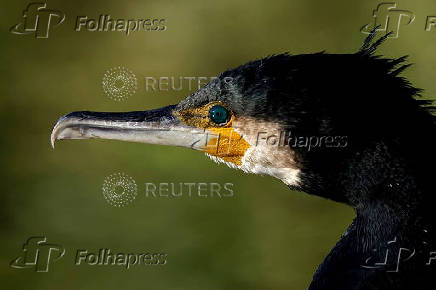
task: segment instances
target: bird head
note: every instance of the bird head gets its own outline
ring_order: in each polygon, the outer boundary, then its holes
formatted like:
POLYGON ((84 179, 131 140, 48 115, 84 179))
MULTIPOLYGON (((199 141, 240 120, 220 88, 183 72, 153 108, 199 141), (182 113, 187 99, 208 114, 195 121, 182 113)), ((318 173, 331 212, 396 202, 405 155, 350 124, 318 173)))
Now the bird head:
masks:
POLYGON ((406 107, 419 108, 412 96, 418 92, 407 81, 396 76, 408 65, 400 65, 405 58, 389 59, 372 56, 373 51, 388 35, 371 44, 373 33, 356 54, 327 54, 323 52, 297 55, 281 54, 250 62, 237 68, 226 71, 203 87, 177 104, 154 110, 117 113, 83 111, 73 112, 61 117, 54 127, 51 137, 52 146, 57 139, 81 139, 96 138, 185 147, 204 152, 215 161, 250 173, 273 176, 281 180, 290 187, 341 201, 347 200, 337 189, 341 175, 349 170, 351 159, 356 159, 364 150, 366 146, 384 139, 394 140, 404 130, 412 127, 405 117, 412 110, 404 111, 406 107))

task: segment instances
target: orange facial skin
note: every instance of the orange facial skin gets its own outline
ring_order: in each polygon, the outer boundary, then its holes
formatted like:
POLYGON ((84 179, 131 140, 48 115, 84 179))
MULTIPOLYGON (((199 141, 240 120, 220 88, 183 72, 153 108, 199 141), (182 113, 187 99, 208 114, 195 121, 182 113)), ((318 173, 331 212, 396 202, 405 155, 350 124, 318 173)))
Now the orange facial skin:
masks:
POLYGON ((227 162, 233 163, 238 166, 242 164, 242 159, 245 153, 250 146, 250 144, 234 129, 232 125, 236 117, 232 114, 230 109, 224 104, 220 102, 212 102, 201 107, 192 108, 174 113, 180 120, 184 124, 195 127, 205 129, 210 136, 208 134, 206 144, 201 150, 210 155, 218 157, 227 162), (220 105, 228 109, 231 114, 230 120, 224 125, 220 126, 212 122, 209 118, 209 109, 216 105, 220 105))

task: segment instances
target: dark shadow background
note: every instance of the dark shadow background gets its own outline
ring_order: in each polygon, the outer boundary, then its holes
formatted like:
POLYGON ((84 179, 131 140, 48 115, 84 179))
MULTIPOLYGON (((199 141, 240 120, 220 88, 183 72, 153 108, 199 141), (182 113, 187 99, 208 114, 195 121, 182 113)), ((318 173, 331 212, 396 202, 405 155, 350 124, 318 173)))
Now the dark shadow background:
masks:
MULTIPOLYGON (((1 17, 0 62, 1 95, 0 104, 1 143, 0 244, 0 283, 2 289, 192 289, 306 289, 317 266, 333 246, 353 218, 352 210, 340 204, 290 190, 278 180, 246 174, 212 162, 201 153, 179 148, 96 140, 59 142, 55 150, 50 147, 49 138, 53 124, 63 113, 78 110, 117 111, 142 110, 176 103, 194 90, 149 92, 145 90, 145 76, 215 76, 223 71, 251 60, 286 51, 296 54, 325 50, 331 53, 353 53, 360 47, 365 35, 359 32, 361 26, 372 21, 371 16, 379 1, 317 1, 313 0, 271 1, 168 1, 48 1, 48 7, 66 12, 66 22, 50 31, 49 39, 37 39, 32 35, 15 35, 8 32, 11 26, 22 21, 22 12, 29 1, 2 1, 1 17), (235 196, 227 199, 207 198, 152 199, 144 196, 145 182, 232 182, 235 196), (75 250, 82 249, 97 252, 101 247, 122 253, 156 251, 168 254, 167 264, 159 267, 137 266, 127 270, 120 266, 74 266, 75 250), (162 32, 134 32, 128 36, 121 32, 75 32, 73 28, 78 14, 96 18, 101 14, 109 14, 113 18, 129 19, 153 17, 166 19, 167 30, 162 32), (8 264, 23 253, 21 248, 27 237, 44 234, 50 243, 61 244, 66 248, 65 258, 51 264, 49 273, 37 273, 32 269, 11 269, 8 264), (104 177, 116 172, 124 172, 133 177, 138 185, 138 198, 131 204, 122 208, 111 207, 104 199, 101 190, 104 177), (126 101, 115 102, 103 94, 101 80, 106 70, 120 65, 129 68, 138 77, 138 91, 126 101)), ((417 87, 424 88, 424 98, 436 97, 435 67, 436 28, 429 32, 424 31, 426 16, 436 15, 436 3, 432 1, 399 1, 399 8, 413 11, 417 17, 412 24, 400 28, 400 37, 386 42, 378 52, 391 57, 409 54, 414 65, 404 73, 417 87)))

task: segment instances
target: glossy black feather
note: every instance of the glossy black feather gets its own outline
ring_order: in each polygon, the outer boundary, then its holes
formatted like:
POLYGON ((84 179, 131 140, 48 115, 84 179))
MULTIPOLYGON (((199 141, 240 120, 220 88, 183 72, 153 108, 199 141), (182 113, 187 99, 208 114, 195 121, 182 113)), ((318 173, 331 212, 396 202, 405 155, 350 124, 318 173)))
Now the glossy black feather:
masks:
POLYGON ((432 169, 436 161, 436 134, 435 119, 430 113, 434 109, 429 101, 420 99, 421 90, 414 87, 403 77, 399 76, 410 64, 405 63, 406 56, 393 59, 376 56, 376 49, 387 39, 386 35, 374 41, 375 30, 367 38, 358 52, 349 54, 328 54, 323 52, 299 55, 281 54, 250 62, 235 69, 224 72, 219 79, 180 103, 178 107, 193 107, 217 100, 227 103, 236 116, 250 116, 257 119, 281 123, 296 136, 347 136, 347 146, 340 148, 320 147, 310 151, 305 148, 293 148, 300 171, 301 182, 292 188, 348 204, 356 210, 356 217, 352 224, 318 269, 309 289, 434 289, 433 276, 436 272, 436 261, 427 266, 432 250, 436 252, 436 224, 434 215, 435 195, 435 174, 432 169), (412 258, 402 262, 397 272, 390 272, 397 262, 392 255, 398 254, 400 247, 416 251, 412 258), (375 269, 368 268, 368 257, 373 261, 382 261, 388 248, 391 254, 388 263, 375 269), (231 83, 224 83, 225 78, 232 79, 231 83))

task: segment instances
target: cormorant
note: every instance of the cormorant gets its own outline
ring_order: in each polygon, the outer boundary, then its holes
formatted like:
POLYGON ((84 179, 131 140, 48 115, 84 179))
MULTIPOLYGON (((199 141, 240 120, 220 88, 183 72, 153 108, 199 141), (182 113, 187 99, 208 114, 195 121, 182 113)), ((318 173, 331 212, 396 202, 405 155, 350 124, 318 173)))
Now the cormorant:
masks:
POLYGON ((273 55, 229 70, 177 104, 149 111, 121 112, 114 113, 79 111, 62 116, 54 127, 51 137, 52 146, 57 139, 78 139, 99 138, 187 147, 203 151, 214 160, 246 172, 273 176, 281 180, 291 188, 347 204, 355 209, 356 217, 317 270, 308 289, 435 289, 432 278, 436 273, 436 238, 434 210, 435 174, 431 169, 436 163, 435 119, 431 114, 433 109, 431 102, 419 99, 421 91, 398 75, 410 65, 405 63, 406 56, 393 59, 374 55, 375 50, 389 35, 374 40, 374 30, 355 54, 330 54, 323 52, 297 55, 285 54, 273 55))

